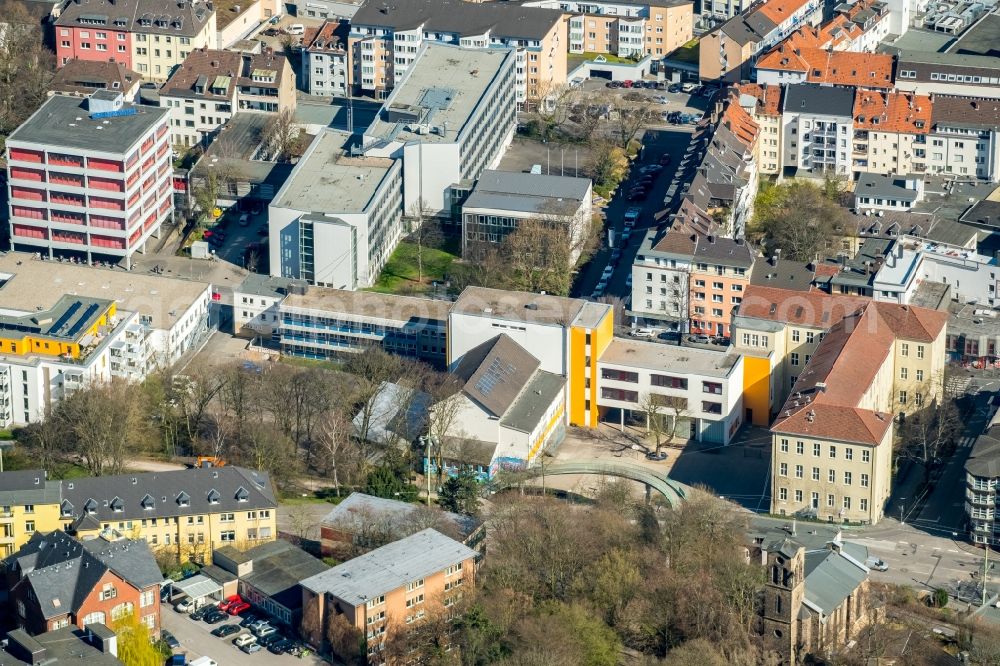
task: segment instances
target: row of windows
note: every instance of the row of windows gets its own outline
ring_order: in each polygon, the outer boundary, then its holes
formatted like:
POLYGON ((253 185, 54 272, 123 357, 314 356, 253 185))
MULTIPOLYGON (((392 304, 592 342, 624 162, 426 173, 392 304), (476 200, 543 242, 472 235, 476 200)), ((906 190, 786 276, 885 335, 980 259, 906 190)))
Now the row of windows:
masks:
MULTIPOLYGON (((849 461, 854 460, 854 447, 844 447, 844 459, 849 461)), ((790 448, 790 441, 786 438, 780 439, 780 449, 782 453, 788 453, 790 448)), ((814 457, 821 457, 821 444, 815 441, 812 445, 812 453, 814 457)), ((797 455, 804 455, 805 449, 805 443, 802 441, 797 441, 795 447, 797 455)), ((871 451, 867 449, 861 449, 861 460, 866 463, 870 462, 871 451)), ((837 458, 837 446, 831 444, 829 447, 829 458, 833 459, 837 458)))
MULTIPOLYGON (((850 471, 843 471, 843 485, 852 485, 853 479, 853 473, 850 471)), ((811 474, 811 480, 816 481, 821 481, 821 469, 818 467, 812 467, 811 474)), ((783 462, 779 464, 779 476, 784 477, 788 477, 789 473, 788 464, 783 462)), ((795 465, 794 472, 795 478, 804 479, 804 465, 795 465)), ((869 487, 870 478, 867 473, 861 473, 859 478, 861 487, 869 487)), ((828 469, 827 474, 827 481, 830 483, 836 483, 836 470, 832 469, 828 469)))
MULTIPOLYGON (((818 492, 812 492, 811 497, 811 507, 815 509, 819 509, 820 495, 818 492)), ((836 495, 827 493, 826 508, 836 508, 836 495)), ((842 497, 842 506, 843 510, 851 510, 852 506, 852 499, 849 495, 842 497)), ((801 489, 794 490, 794 503, 800 503, 804 501, 804 493, 801 489)), ((780 487, 778 497, 780 501, 788 501, 788 488, 780 487)), ((864 512, 868 511, 869 504, 867 498, 860 498, 859 503, 859 507, 860 511, 864 512)))

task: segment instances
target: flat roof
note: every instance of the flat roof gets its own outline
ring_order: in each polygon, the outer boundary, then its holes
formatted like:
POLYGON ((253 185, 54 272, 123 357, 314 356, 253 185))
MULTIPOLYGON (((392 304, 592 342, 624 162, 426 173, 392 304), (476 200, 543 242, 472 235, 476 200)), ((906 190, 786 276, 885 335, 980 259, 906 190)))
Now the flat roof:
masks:
POLYGON ((22 338, 27 337, 42 338, 59 341, 78 342, 108 310, 113 305, 111 300, 67 295, 63 295, 52 308, 40 311, 18 312, 7 311, 0 309, 0 335, 9 338, 17 337, 22 338))
POLYGON ((254 273, 250 273, 239 286, 235 288, 233 292, 252 294, 259 296, 278 297, 288 295, 292 287, 307 288, 308 282, 298 279, 254 273))
POLYGON ((120 154, 125 153, 149 131, 169 114, 169 109, 124 103, 122 111, 135 111, 135 113, 107 118, 92 119, 88 110, 88 98, 60 95, 52 96, 26 121, 8 137, 8 143, 19 142, 44 144, 78 150, 120 154))
POLYGON ((566 378, 538 369, 500 420, 501 425, 526 433, 531 433, 537 426, 566 384, 566 378))
POLYGON ((394 88, 380 112, 365 132, 365 140, 406 142, 416 140, 426 143, 444 143, 455 142, 474 110, 509 58, 514 58, 513 50, 505 49, 468 49, 445 44, 427 43, 422 49, 408 71, 402 83, 394 88), (405 128, 426 125, 429 129, 425 135, 405 128))
POLYGON ((588 199, 591 181, 585 178, 487 170, 483 172, 463 207, 505 210, 540 214, 571 215, 588 199))
POLYGON ((185 311, 210 287, 209 283, 126 271, 119 269, 103 269, 77 264, 37 260, 32 253, 8 252, 0 256, 0 274, 12 276, 0 287, 0 302, 6 308, 24 311, 53 308, 60 298, 67 294, 83 297, 116 301, 120 310, 136 313, 150 317, 152 327, 167 330, 177 321, 177 317, 185 311))
POLYGON ((568 326, 574 323, 587 305, 587 300, 527 292, 510 291, 480 287, 466 287, 450 309, 452 313, 485 317, 545 325, 557 325, 568 326))
POLYGON ((326 129, 318 134, 296 166, 273 202, 273 206, 320 213, 358 213, 364 210, 395 163, 393 159, 381 157, 351 156, 348 151, 351 138, 349 133, 326 129))
POLYGON ((327 313, 337 313, 369 318, 400 322, 415 320, 438 320, 444 322, 447 318, 451 303, 447 301, 409 296, 402 296, 365 291, 350 291, 331 288, 309 286, 305 294, 288 294, 282 304, 282 309, 312 310, 327 313))
POLYGON ((655 342, 633 340, 615 337, 599 359, 598 363, 641 368, 658 371, 720 377, 727 377, 740 359, 740 354, 691 347, 672 345, 655 342))
POLYGON ((371 599, 402 587, 407 583, 431 575, 476 556, 476 551, 432 529, 428 528, 407 537, 391 543, 300 582, 302 586, 317 594, 328 593, 354 606, 362 605, 371 599))

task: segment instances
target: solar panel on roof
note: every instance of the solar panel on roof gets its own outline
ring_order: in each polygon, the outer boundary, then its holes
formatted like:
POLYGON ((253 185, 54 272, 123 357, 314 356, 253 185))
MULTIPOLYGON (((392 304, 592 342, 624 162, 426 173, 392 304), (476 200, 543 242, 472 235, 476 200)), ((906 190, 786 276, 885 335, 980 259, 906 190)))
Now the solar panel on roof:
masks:
POLYGON ((87 308, 81 317, 77 320, 66 334, 66 336, 72 338, 79 332, 81 328, 89 322, 92 317, 100 307, 98 303, 92 303, 87 308))
POLYGON ((72 318, 82 305, 80 301, 76 301, 70 305, 65 312, 49 330, 54 334, 58 331, 72 318))
POLYGON ((476 383, 476 388, 484 395, 489 395, 496 386, 508 377, 513 375, 516 370, 512 364, 499 358, 494 358, 484 373, 476 383))

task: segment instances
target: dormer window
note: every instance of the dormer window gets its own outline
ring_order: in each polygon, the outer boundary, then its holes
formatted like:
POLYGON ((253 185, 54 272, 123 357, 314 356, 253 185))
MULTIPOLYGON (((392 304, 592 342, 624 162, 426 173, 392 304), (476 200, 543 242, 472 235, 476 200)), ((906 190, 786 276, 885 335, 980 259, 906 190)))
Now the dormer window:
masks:
POLYGON ((72 516, 73 512, 73 506, 68 500, 64 500, 61 504, 61 515, 65 517, 72 516))
POLYGON ((176 498, 177 504, 182 507, 186 507, 190 506, 190 497, 187 493, 182 491, 176 498))
POLYGON ((235 494, 235 498, 236 498, 238 502, 244 502, 248 501, 249 494, 247 490, 241 486, 237 490, 235 494))
POLYGON ((141 501, 141 505, 144 510, 151 510, 155 508, 155 500, 148 494, 146 494, 141 501))
POLYGON ((115 497, 110 503, 110 507, 113 512, 122 512, 124 509, 124 503, 119 497, 115 497))
POLYGON ((98 503, 92 499, 88 499, 84 505, 84 511, 89 515, 93 515, 97 513, 98 507, 98 503))
POLYGON ((207 498, 210 505, 211 504, 218 504, 220 499, 220 493, 214 489, 209 491, 207 498))

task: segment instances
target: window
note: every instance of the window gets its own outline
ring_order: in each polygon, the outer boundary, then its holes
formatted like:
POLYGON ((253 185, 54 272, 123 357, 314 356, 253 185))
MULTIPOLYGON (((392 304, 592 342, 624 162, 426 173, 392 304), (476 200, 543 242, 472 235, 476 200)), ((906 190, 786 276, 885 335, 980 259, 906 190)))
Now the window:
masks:
POLYGON ((849 471, 845 471, 844 474, 844 484, 847 485, 851 485, 852 483, 852 473, 849 471))
POLYGON ((787 501, 787 488, 779 488, 779 500, 782 501, 787 501))
POLYGON ((845 448, 845 459, 848 460, 853 460, 853 448, 847 447, 849 448, 845 448))
POLYGON ((818 443, 814 443, 813 446, 813 453, 814 457, 820 457, 821 455, 821 445, 818 443))
POLYGON ((908 343, 901 343, 900 352, 901 356, 906 357, 908 356, 909 348, 909 347, 908 343))
POLYGON ((424 579, 421 578, 415 581, 409 582, 406 587, 407 591, 408 592, 424 587, 424 579))
POLYGON ((801 489, 797 489, 794 494, 796 503, 801 503, 803 500, 803 492, 801 489))
POLYGON ((424 594, 422 593, 410 598, 406 599, 406 607, 411 608, 416 605, 422 604, 424 601, 424 594))
POLYGON ((230 530, 228 531, 222 531, 220 537, 222 542, 235 542, 235 531, 230 530))
POLYGON ((35 510, 35 509, 33 504, 28 504, 24 505, 24 513, 29 514, 34 514, 35 510))
POLYGON ((806 342, 810 344, 814 342, 815 333, 813 332, 807 332, 806 335, 806 342))
POLYGON ((782 452, 787 453, 789 450, 789 443, 788 439, 784 438, 783 437, 780 443, 780 447, 782 452))
MULTIPOLYGON (((386 611, 382 610, 367 617, 366 623, 370 625, 381 621, 385 619, 385 612, 386 611)), ((384 600, 384 596, 380 597, 384 600)), ((369 609, 371 606, 369 601, 369 603, 369 609)))
POLYGON ((924 357, 924 346, 922 345, 917 345, 916 352, 917 358, 919 359, 923 359, 924 357))
POLYGON ((140 608, 147 607, 153 605, 154 601, 154 591, 150 590, 140 592, 140 608))
POLYGON ((795 477, 801 479, 803 478, 803 466, 801 465, 796 465, 795 472, 795 477))
POLYGON ((31 534, 35 532, 35 521, 25 521, 25 533, 31 534))
POLYGON ((843 499, 843 509, 848 510, 852 509, 851 508, 851 501, 850 497, 845 496, 843 499))
POLYGON ((908 378, 908 368, 904 367, 900 367, 900 379, 903 380, 907 380, 908 378))
POLYGON ((836 446, 834 445, 830 445, 829 450, 829 457, 832 458, 836 458, 836 446))
POLYGON ((924 377, 924 371, 921 369, 917 369, 915 373, 915 377, 917 381, 923 381, 924 377))
POLYGON ((797 441, 796 446, 796 453, 799 455, 803 455, 804 451, 804 442, 800 441, 797 441))
POLYGON ((835 495, 831 494, 827 494, 827 506, 831 508, 835 506, 835 495))
POLYGON ((382 604, 385 603, 385 598, 384 594, 374 598, 367 601, 366 606, 369 608, 373 608, 382 604))
POLYGON ((815 481, 819 481, 820 479, 820 468, 818 467, 813 467, 812 470, 812 480, 815 481))
POLYGON ((115 598, 117 597, 117 590, 115 586, 111 583, 104 584, 100 593, 100 600, 102 601, 115 598))
POLYGON ((869 475, 863 472, 860 476, 860 483, 861 487, 869 487, 869 475))
POLYGON ((788 468, 787 463, 780 463, 779 468, 779 475, 782 476, 787 476, 787 474, 788 468))
POLYGON ((833 483, 837 482, 836 481, 836 471, 833 469, 829 469, 828 472, 828 482, 833 483))
POLYGON ((869 463, 870 461, 870 456, 871 454, 869 450, 862 450, 862 462, 869 463))
POLYGON ((898 397, 899 399, 899 404, 904 405, 907 403, 907 391, 903 390, 901 390, 898 397))
POLYGON ((800 365, 799 364, 799 354, 795 352, 794 352, 790 354, 791 361, 791 365, 796 366, 800 365))
POLYGON ((220 516, 220 522, 234 522, 234 513, 221 513, 220 516))
POLYGON ((800 331, 796 329, 793 329, 792 334, 792 341, 795 342, 799 342, 800 340, 800 331))

